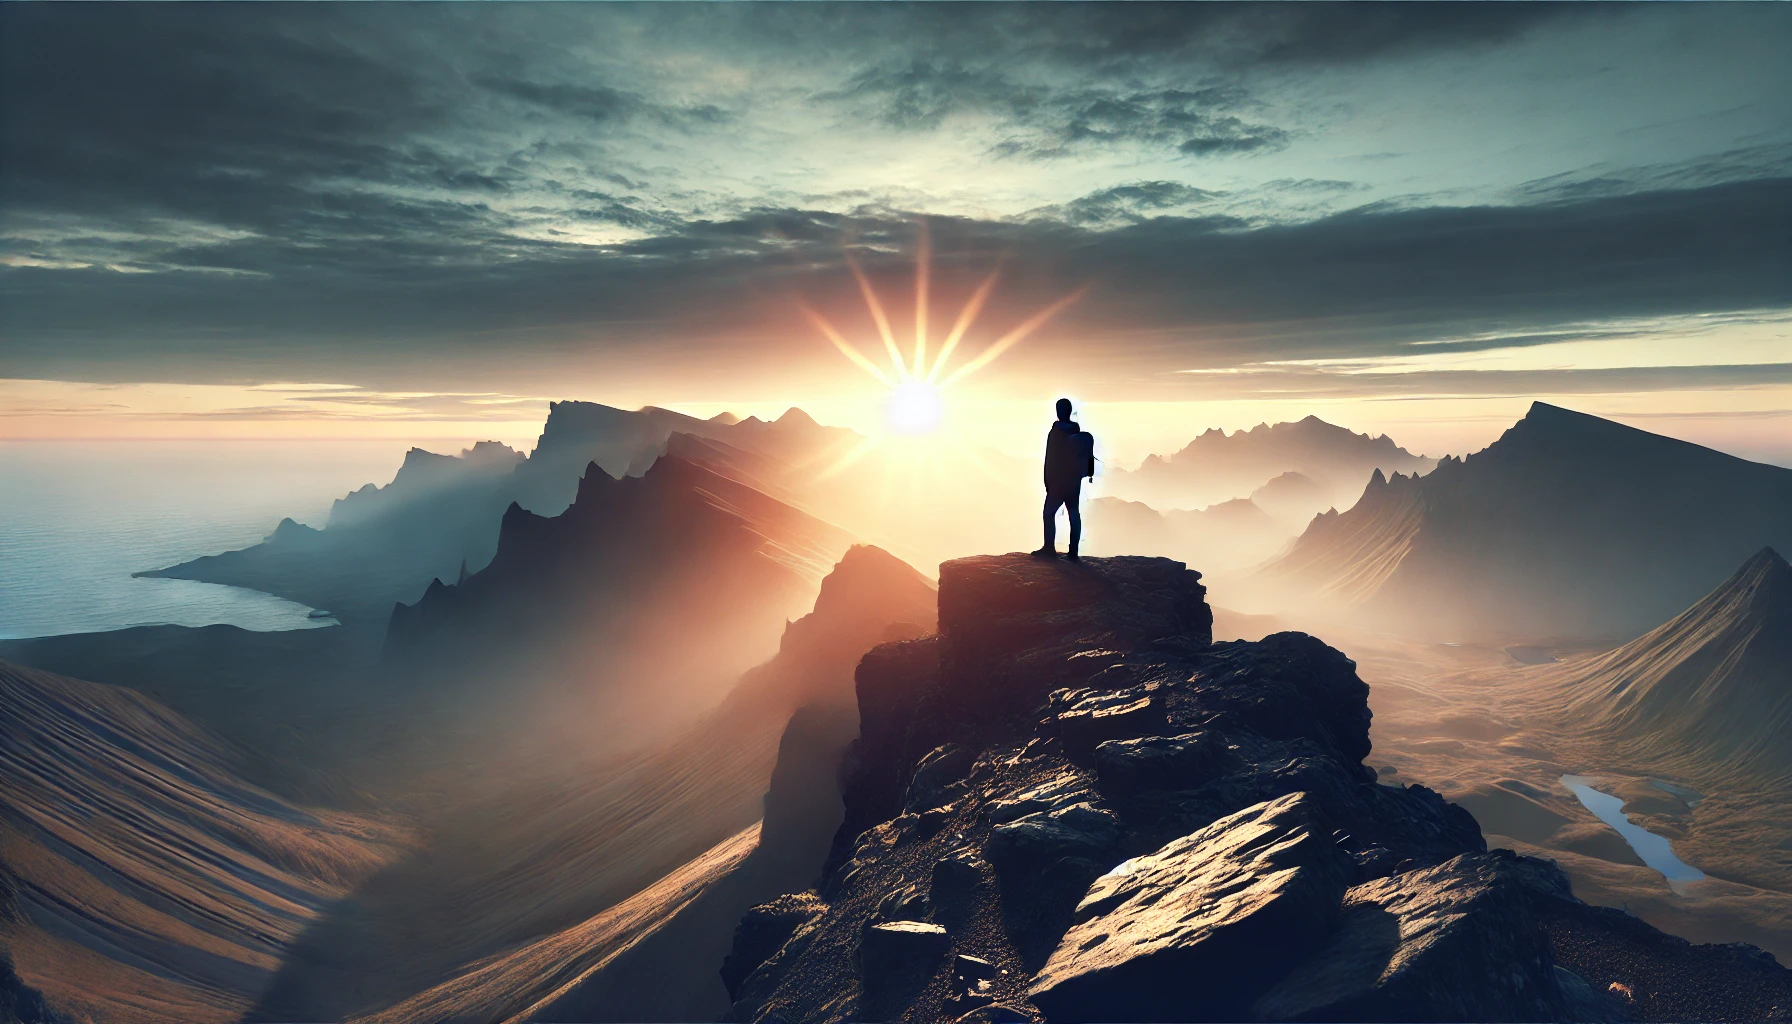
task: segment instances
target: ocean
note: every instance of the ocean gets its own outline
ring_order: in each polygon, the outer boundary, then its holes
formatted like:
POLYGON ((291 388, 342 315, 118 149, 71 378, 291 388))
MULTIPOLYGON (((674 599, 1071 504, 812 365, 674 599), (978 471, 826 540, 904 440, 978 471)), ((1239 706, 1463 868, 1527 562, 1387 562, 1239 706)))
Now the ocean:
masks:
MULTIPOLYGON (((322 527, 333 499, 368 482, 388 483, 409 445, 392 441, 0 441, 0 639, 108 630, 147 624, 201 625, 227 623, 254 630, 302 629, 334 622, 308 618, 310 607, 259 592, 193 581, 132 578, 131 573, 255 544, 284 517, 322 527)), ((457 452, 459 443, 445 443, 431 450, 457 452)))

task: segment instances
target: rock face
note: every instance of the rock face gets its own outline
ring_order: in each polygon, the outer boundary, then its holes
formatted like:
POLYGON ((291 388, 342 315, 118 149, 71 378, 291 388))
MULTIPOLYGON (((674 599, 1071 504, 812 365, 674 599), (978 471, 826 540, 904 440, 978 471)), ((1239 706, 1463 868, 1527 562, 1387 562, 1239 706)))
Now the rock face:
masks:
POLYGON ((1307 949, 1330 929, 1356 867, 1317 820, 1313 799, 1299 792, 1253 806, 1170 843, 1154 853, 1125 861, 1095 880, 1077 908, 1077 917, 1031 985, 1027 994, 1051 1019, 1137 1021, 1236 1019, 1307 949))
MULTIPOLYGON (((1079 566, 1016 555, 959 560, 941 566, 939 634, 874 647, 856 673, 862 732, 841 763, 846 817, 815 891, 756 909, 743 921, 728 968, 734 1021, 876 1020, 1599 1019, 1613 1011, 1599 996, 1612 973, 1593 956, 1610 935, 1663 936, 1630 917, 1580 904, 1553 863, 1487 852, 1474 818, 1425 788, 1380 785, 1361 761, 1369 753, 1367 689, 1346 657, 1304 633, 1214 645, 1198 575, 1166 559, 1089 559, 1079 566), (769 920, 798 921, 780 943, 769 920)), ((1723 972, 1752 971, 1753 993, 1776 992, 1789 973, 1756 959, 1713 955, 1723 972)))
POLYGON ((1285 980, 1256 1004, 1254 1017, 1265 1020, 1336 1021, 1458 1020, 1546 1021, 1564 1019, 1573 1009, 1551 956, 1546 933, 1539 925, 1525 877, 1508 851, 1461 856, 1443 864, 1372 881, 1351 889, 1344 898, 1338 926, 1322 948, 1294 968, 1285 980))

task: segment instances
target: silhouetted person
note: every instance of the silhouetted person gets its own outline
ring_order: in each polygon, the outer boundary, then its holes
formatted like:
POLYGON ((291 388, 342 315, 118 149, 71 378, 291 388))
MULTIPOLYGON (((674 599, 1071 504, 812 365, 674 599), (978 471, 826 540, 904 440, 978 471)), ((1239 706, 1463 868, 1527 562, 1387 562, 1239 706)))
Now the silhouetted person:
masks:
POLYGON ((1073 408, 1069 399, 1061 398, 1056 402, 1057 420, 1048 432, 1044 462, 1044 484, 1046 492, 1043 515, 1044 544, 1032 555, 1055 558, 1055 513, 1060 506, 1066 508, 1070 526, 1068 560, 1077 561, 1081 530, 1080 489, 1083 478, 1092 479, 1094 470, 1093 438, 1070 419, 1073 408))

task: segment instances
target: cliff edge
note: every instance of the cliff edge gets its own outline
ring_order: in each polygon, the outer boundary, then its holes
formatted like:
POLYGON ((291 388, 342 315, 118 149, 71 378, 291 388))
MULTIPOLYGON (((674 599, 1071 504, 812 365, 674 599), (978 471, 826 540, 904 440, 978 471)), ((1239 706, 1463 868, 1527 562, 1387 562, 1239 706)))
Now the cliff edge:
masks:
POLYGON ((855 674, 862 733, 841 764, 846 818, 816 887, 758 906, 744 916, 722 971, 737 1021, 938 1020, 1589 1020, 1764 1017, 1789 1003, 1788 972, 1752 946, 1690 946, 1620 913, 1581 904, 1553 863, 1487 849, 1472 815, 1421 786, 1382 786, 1362 760, 1370 752, 1368 690, 1345 655, 1300 632, 1215 645, 1200 574, 1162 558, 1087 559, 1079 565, 1015 555, 957 560, 941 565, 938 634, 874 647, 855 674), (1648 1006, 1621 985, 1648 971, 1648 1006))

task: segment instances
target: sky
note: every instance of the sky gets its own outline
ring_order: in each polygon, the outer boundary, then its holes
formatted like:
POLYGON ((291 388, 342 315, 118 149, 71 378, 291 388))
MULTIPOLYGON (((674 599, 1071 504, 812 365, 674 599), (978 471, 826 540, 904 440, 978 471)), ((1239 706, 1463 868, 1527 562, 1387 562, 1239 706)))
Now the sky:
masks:
POLYGON ((1434 455, 1482 447, 1538 398, 1759 458, 1792 465, 1792 49, 1792 7, 1782 4, 1115 5, 735 4, 0 5, 0 437, 493 437, 526 447, 557 398, 772 415, 795 403, 826 421, 877 430, 886 387, 840 354, 805 309, 875 362, 885 348, 851 267, 860 266, 905 354, 915 343, 917 256, 926 248, 932 352, 981 285, 995 278, 954 355, 960 367, 1044 311, 1056 312, 946 393, 947 427, 1002 445, 1031 446, 1053 397, 1072 395, 1121 462, 1174 449, 1201 430, 1318 415, 1434 455))

